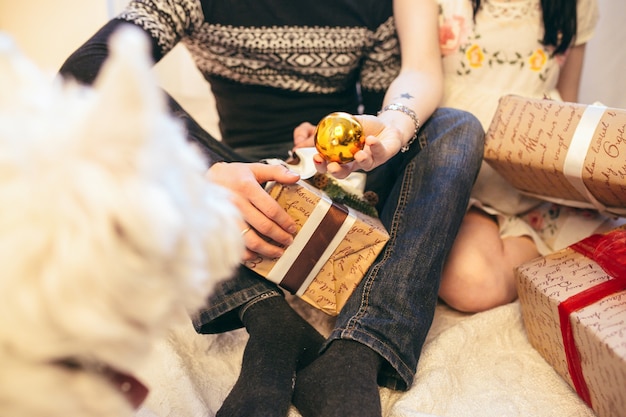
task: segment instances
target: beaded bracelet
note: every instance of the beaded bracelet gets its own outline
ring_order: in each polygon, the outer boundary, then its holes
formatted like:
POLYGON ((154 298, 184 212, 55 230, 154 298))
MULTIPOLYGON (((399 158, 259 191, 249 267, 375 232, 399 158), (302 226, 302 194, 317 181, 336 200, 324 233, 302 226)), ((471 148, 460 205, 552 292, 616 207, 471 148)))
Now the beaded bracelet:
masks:
POLYGON ((415 126, 414 135, 409 140, 406 144, 401 147, 401 152, 406 152, 410 147, 417 137, 417 134, 421 125, 419 119, 414 111, 408 107, 404 105, 395 103, 391 103, 383 107, 377 114, 378 116, 385 111, 391 110, 392 111, 399 111, 409 116, 413 121, 415 126))

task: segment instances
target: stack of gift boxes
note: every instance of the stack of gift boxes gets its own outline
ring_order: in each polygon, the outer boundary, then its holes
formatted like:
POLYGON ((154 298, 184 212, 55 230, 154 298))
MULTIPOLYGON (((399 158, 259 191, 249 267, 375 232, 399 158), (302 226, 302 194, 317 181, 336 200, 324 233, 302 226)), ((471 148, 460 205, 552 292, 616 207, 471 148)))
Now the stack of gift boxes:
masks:
MULTIPOLYGON (((601 235, 594 235, 565 249, 531 261, 516 269, 517 285, 524 323, 531 343, 538 351, 600 417, 626 416, 626 226, 601 235)), ((587 106, 580 104, 528 99, 515 96, 504 96, 501 100, 486 136, 485 160, 516 188, 535 197, 575 207, 588 207, 622 216, 626 215, 626 111, 597 105, 587 106)))

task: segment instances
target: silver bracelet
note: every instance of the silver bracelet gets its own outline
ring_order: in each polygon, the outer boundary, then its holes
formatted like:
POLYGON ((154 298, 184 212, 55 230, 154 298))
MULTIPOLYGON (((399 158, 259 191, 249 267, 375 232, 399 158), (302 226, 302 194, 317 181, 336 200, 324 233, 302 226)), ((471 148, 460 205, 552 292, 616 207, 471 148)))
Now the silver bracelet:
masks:
POLYGON ((392 111, 399 111, 409 116, 413 120, 415 128, 413 136, 409 140, 406 144, 401 147, 401 152, 406 152, 410 147, 417 137, 418 132, 421 125, 419 119, 414 111, 408 107, 404 105, 396 103, 392 103, 383 107, 377 114, 378 116, 385 111, 391 110, 392 111))

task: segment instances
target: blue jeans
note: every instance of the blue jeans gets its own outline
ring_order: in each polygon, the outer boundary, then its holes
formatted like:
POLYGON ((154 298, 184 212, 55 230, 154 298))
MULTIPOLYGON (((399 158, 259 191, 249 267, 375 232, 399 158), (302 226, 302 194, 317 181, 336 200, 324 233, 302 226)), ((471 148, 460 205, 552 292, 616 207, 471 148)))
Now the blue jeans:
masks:
MULTIPOLYGON (((474 116, 462 111, 444 108, 436 111, 420 130, 418 139, 407 152, 398 154, 391 160, 369 173, 366 189, 378 193, 380 200, 378 208, 381 220, 390 234, 390 239, 338 316, 336 324, 324 347, 336 339, 351 339, 367 345, 387 360, 379 376, 379 384, 392 389, 405 390, 411 386, 422 347, 432 322, 438 295, 441 272, 466 210, 470 193, 482 159, 484 131, 474 116)), ((205 333, 223 332, 243 326, 237 315, 239 307, 256 297, 278 290, 273 284, 243 266, 232 279, 222 282, 210 299, 207 307, 193 320, 198 332, 205 333)))

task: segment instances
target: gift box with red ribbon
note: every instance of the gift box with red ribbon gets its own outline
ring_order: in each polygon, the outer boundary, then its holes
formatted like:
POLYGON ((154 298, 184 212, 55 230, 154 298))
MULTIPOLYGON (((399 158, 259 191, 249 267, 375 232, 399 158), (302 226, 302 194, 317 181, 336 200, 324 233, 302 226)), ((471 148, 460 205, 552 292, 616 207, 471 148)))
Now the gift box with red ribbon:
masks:
POLYGON ((622 216, 626 215, 626 110, 606 107, 601 105, 588 105, 543 99, 530 99, 508 94, 501 98, 485 138, 484 160, 515 188, 531 196, 572 207, 593 208, 622 216))
POLYGON ((272 184, 267 191, 295 219, 298 229, 293 242, 279 259, 259 258, 245 262, 246 266, 317 308, 330 315, 337 315, 389 239, 389 235, 378 218, 372 217, 344 205, 336 203, 322 191, 303 181, 292 185, 272 184))
POLYGON ((601 417, 626 416, 626 228, 618 228, 606 234, 593 235, 565 249, 529 262, 516 269, 517 285, 524 323, 530 343, 572 387, 585 402, 601 417))

